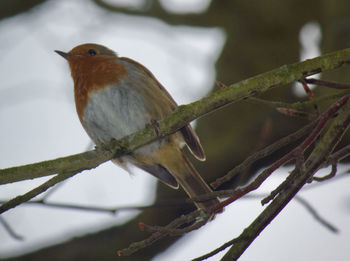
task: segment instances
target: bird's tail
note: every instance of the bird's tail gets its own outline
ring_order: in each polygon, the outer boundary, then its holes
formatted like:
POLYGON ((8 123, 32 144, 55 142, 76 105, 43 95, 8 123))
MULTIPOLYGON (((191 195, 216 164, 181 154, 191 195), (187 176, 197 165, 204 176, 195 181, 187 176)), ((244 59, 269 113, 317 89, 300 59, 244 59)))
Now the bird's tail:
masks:
POLYGON ((182 153, 183 160, 178 162, 176 165, 177 170, 173 171, 176 173, 176 179, 181 186, 183 188, 190 198, 194 200, 194 203, 197 207, 204 210, 209 213, 216 209, 216 208, 220 202, 218 198, 215 198, 201 201, 195 200, 199 196, 211 193, 212 191, 211 189, 203 179, 200 175, 186 156, 182 153))
POLYGON ((173 188, 178 188, 178 183, 193 201, 196 206, 209 214, 213 214, 222 210, 217 208, 220 202, 218 198, 214 198, 199 201, 198 197, 202 195, 206 195, 212 192, 211 188, 206 183, 180 148, 174 148, 173 144, 169 143, 150 153, 139 153, 128 159, 131 163, 157 177, 164 183, 173 188))

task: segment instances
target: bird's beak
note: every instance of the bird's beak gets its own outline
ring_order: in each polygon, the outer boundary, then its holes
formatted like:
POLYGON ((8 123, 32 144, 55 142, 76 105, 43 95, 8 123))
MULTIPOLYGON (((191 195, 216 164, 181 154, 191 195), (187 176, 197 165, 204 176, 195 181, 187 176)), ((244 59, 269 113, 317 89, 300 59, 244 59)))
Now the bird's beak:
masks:
POLYGON ((69 53, 67 53, 57 50, 54 51, 61 56, 66 59, 69 59, 72 55, 69 53))

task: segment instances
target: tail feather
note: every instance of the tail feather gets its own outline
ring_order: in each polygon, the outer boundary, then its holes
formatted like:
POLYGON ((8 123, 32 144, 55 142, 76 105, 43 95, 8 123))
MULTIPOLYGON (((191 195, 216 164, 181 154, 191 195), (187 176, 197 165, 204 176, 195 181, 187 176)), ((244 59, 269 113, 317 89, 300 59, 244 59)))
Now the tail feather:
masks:
MULTIPOLYGON (((156 150, 153 150, 147 153, 143 150, 142 153, 136 153, 127 159, 133 164, 157 177, 166 184, 174 188, 177 188, 177 183, 181 186, 191 199, 193 199, 195 205, 199 208, 204 210, 209 213, 213 211, 215 207, 220 203, 219 199, 215 198, 204 201, 196 201, 196 197, 211 193, 211 189, 203 179, 186 156, 177 145, 172 142, 169 142, 164 144, 156 150)), ((176 142, 176 139, 172 140, 176 142)))
MULTIPOLYGON (((197 171, 189 160, 185 155, 181 153, 184 161, 179 161, 178 168, 179 168, 176 172, 176 178, 178 182, 188 195, 192 199, 193 199, 201 195, 207 194, 212 192, 212 190, 203 179, 197 171)), ((213 210, 214 206, 217 206, 220 202, 218 198, 208 200, 204 201, 194 201, 194 203, 197 207, 206 211, 213 210)))

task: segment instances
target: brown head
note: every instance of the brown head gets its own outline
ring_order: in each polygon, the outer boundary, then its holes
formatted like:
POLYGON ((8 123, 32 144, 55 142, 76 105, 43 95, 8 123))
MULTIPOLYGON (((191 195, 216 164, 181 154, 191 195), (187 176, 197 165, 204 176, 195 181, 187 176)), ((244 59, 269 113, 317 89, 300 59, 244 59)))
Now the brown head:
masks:
POLYGON ((115 52, 104 46, 96 44, 88 43, 86 44, 78 45, 68 52, 64 52, 56 50, 54 51, 57 53, 68 61, 71 73, 74 83, 75 100, 79 116, 81 116, 82 111, 86 105, 89 94, 92 91, 107 87, 112 84, 116 83, 127 74, 124 65, 118 62, 118 57, 115 52))
POLYGON ((78 58, 91 57, 98 55, 98 56, 102 55, 103 56, 110 56, 115 57, 117 56, 115 52, 108 48, 104 46, 96 44, 90 43, 85 44, 79 45, 75 47, 70 51, 68 53, 56 50, 54 51, 69 61, 71 61, 78 58))
POLYGON ((100 77, 96 74, 100 74, 101 78, 106 73, 108 73, 108 67, 113 66, 117 58, 116 53, 104 46, 96 44, 89 43, 76 46, 70 51, 68 53, 56 50, 54 51, 67 60, 69 64, 72 75, 74 81, 79 77, 89 78, 95 74, 94 77, 100 77))

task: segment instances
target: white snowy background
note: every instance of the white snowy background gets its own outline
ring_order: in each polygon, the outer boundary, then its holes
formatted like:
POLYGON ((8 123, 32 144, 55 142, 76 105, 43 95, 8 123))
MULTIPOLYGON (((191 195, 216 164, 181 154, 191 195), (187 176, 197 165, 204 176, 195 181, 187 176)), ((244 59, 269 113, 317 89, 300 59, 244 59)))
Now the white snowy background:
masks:
MULTIPOLYGON (((180 105, 196 100, 208 93, 215 79, 215 64, 225 40, 225 33, 218 28, 201 28, 167 25, 156 19, 113 14, 97 8, 90 1, 76 0, 50 1, 30 12, 0 21, 0 77, 0 169, 55 158, 85 151, 90 145, 89 139, 80 125, 74 106, 72 82, 66 62, 52 50, 68 51, 80 43, 93 42, 103 44, 116 51, 119 55, 132 58, 147 66, 166 87, 180 105)), ((350 220, 349 191, 350 179, 335 180, 313 189, 303 191, 299 194, 311 203, 321 215, 340 229, 340 233, 334 235, 316 222, 304 208, 296 201, 291 202, 273 222, 261 234, 239 260, 349 260, 350 220)), ((0 258, 24 253, 40 247, 64 241, 72 237, 122 223, 137 213, 130 211, 114 216, 108 214, 50 208, 41 206, 22 205, 1 215, 17 234, 23 236, 24 240, 19 241, 10 236, 0 223, 0 258)), ((50 202, 58 202, 89 206, 100 206, 111 207, 150 204, 154 198, 155 179, 141 171, 136 171, 132 177, 112 163, 106 163, 91 171, 86 171, 70 179, 49 197, 50 202)), ((187 260, 206 253, 238 235, 263 209, 258 199, 242 199, 228 207, 226 211, 205 227, 187 235, 162 254, 158 255, 154 260, 187 260)), ((23 193, 49 179, 41 179, 0 186, 0 200, 6 200, 23 193)), ((210 1, 190 0, 162 1, 173 12, 204 10, 210 1)), ((307 24, 301 34, 301 42, 320 42, 320 31, 316 24, 307 24)), ((284 178, 276 173, 258 192, 268 192, 284 178)), ((312 55, 317 55, 317 47, 310 46, 312 55)), ((126 4, 131 3, 137 5, 143 1, 122 1, 126 4)), ((219 260, 225 252, 207 260, 219 260)), ((302 52, 303 59, 308 53, 302 52)))

